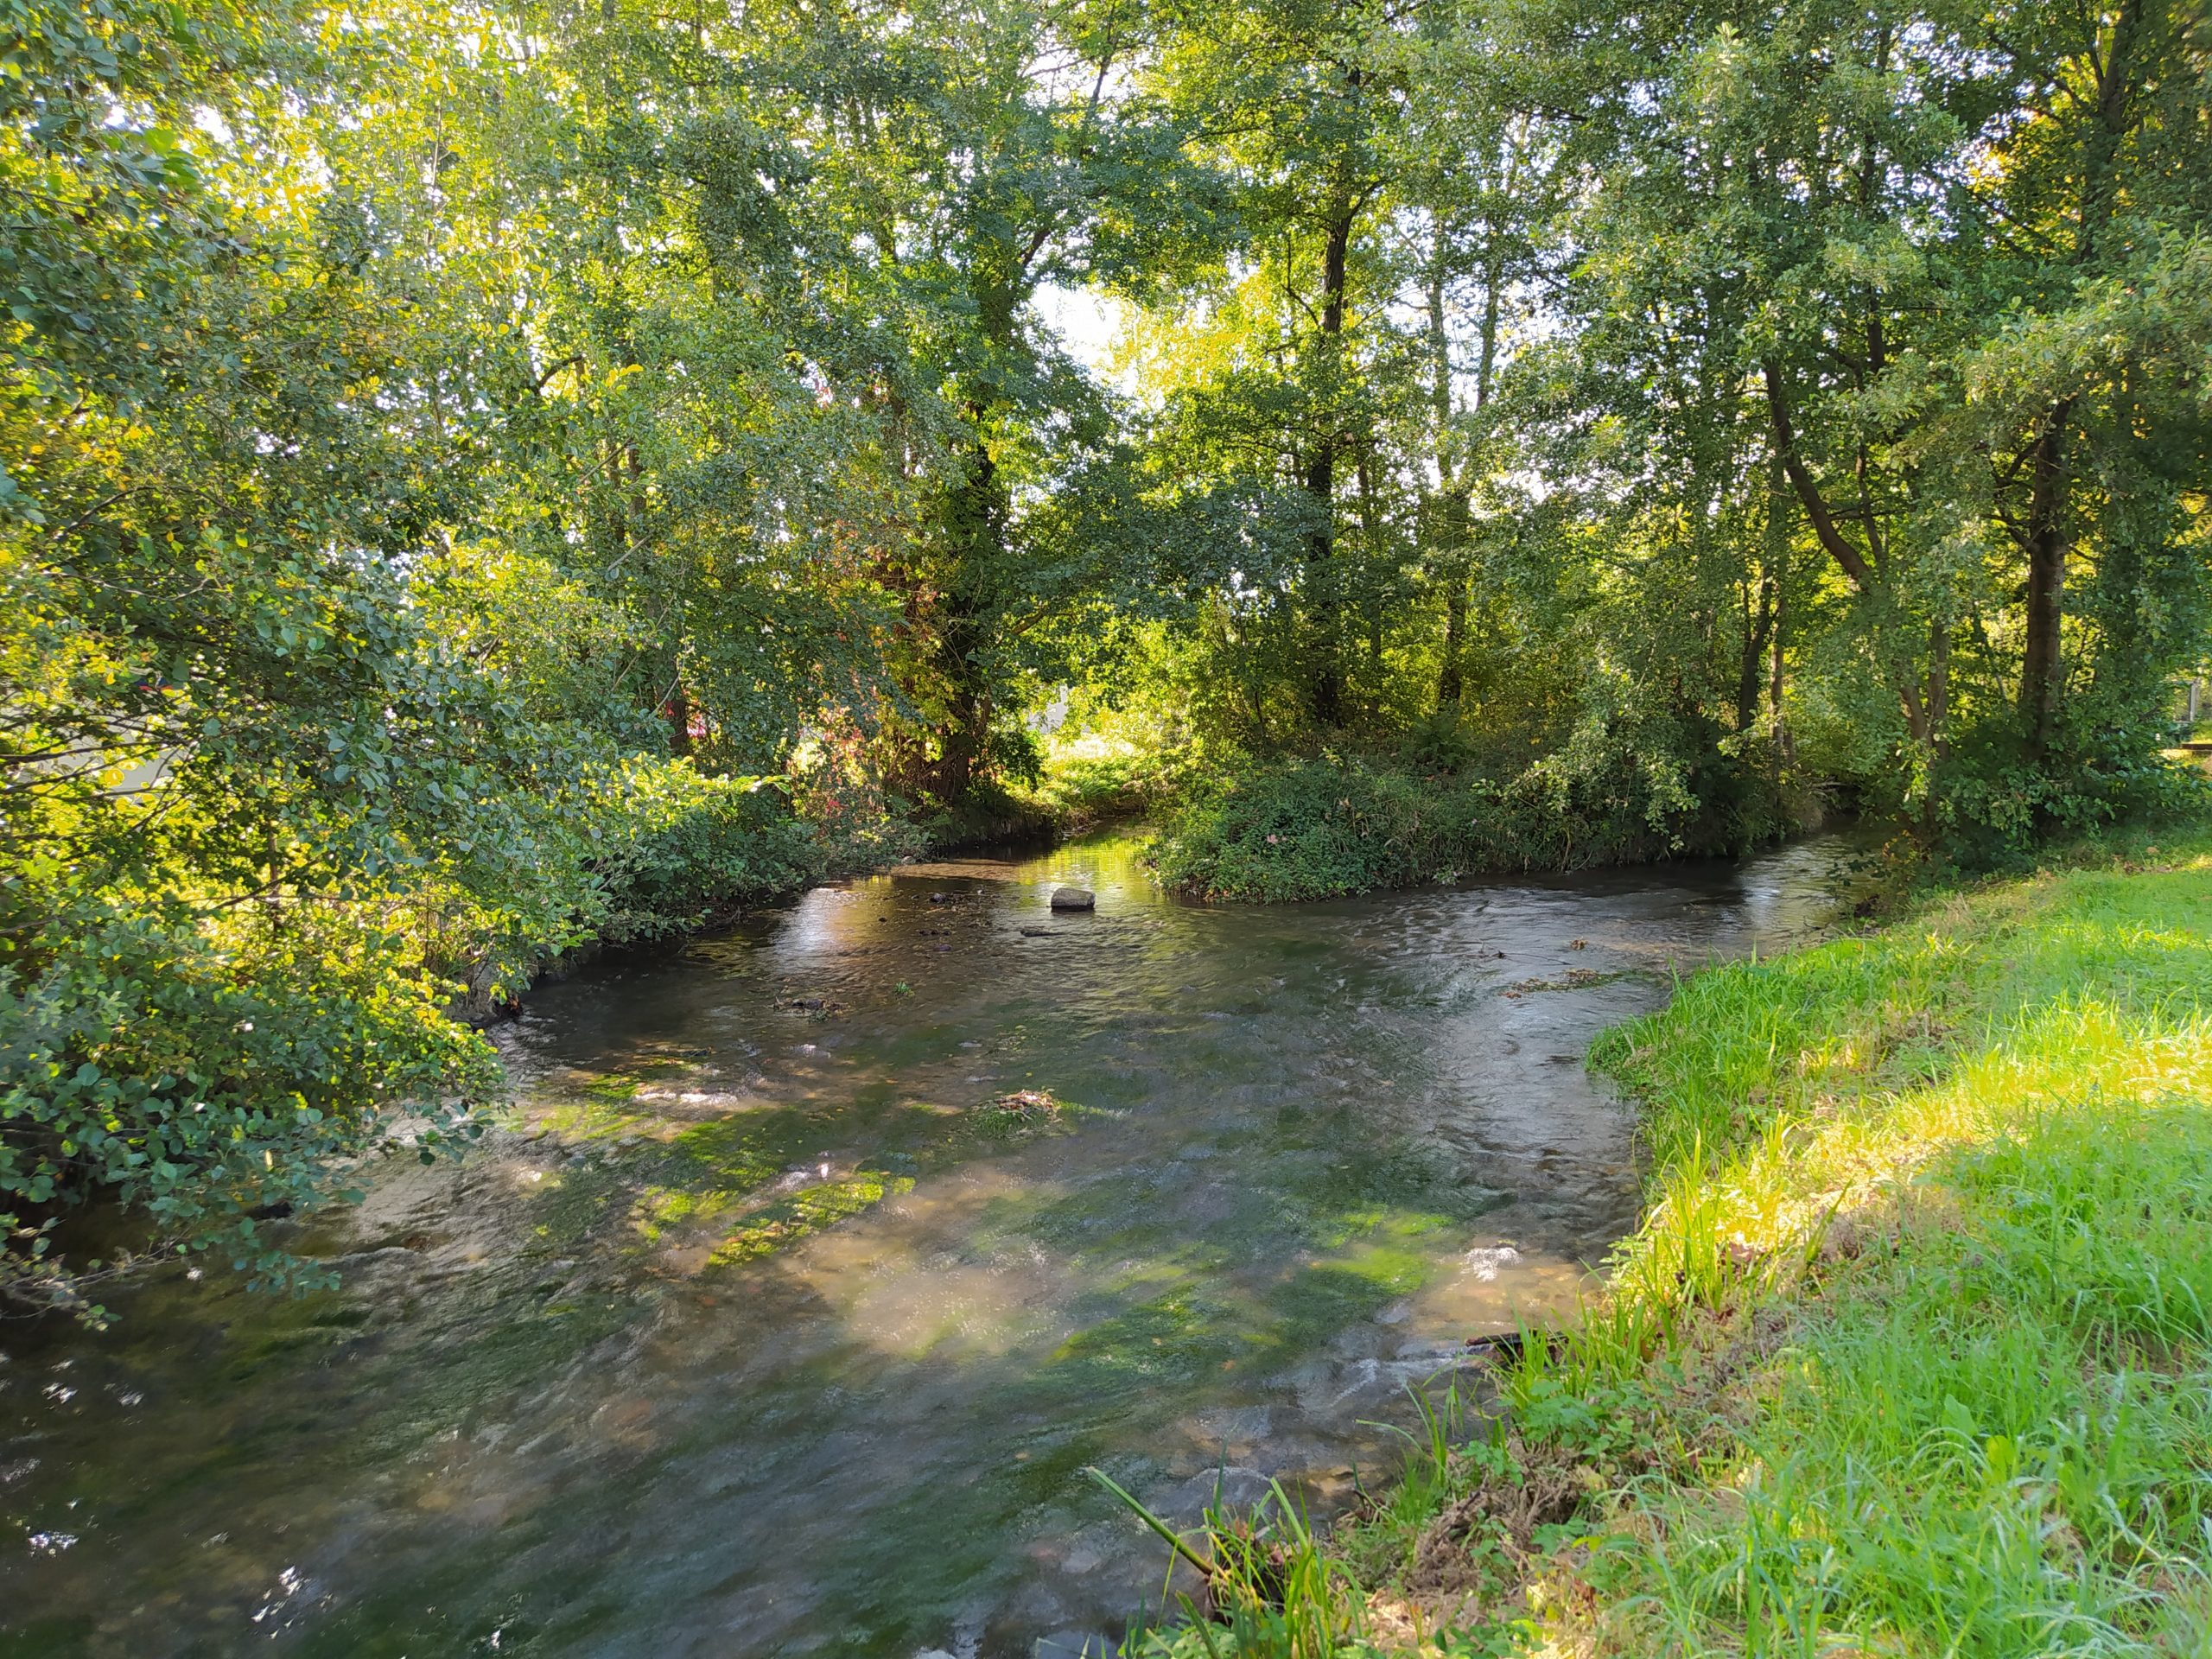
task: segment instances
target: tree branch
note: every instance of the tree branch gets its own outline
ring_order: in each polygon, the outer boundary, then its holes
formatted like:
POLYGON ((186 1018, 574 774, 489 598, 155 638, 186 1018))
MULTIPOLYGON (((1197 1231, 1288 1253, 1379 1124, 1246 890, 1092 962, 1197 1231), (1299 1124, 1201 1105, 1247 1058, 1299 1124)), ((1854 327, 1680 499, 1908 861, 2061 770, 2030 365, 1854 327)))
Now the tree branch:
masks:
POLYGON ((1770 359, 1762 365, 1770 417, 1779 460, 1815 531, 1816 537, 1862 594, 1870 592, 1877 583, 1876 574, 1859 550, 1843 535, 1812 476, 1796 454, 1794 431, 1782 385, 1779 366, 1770 359))

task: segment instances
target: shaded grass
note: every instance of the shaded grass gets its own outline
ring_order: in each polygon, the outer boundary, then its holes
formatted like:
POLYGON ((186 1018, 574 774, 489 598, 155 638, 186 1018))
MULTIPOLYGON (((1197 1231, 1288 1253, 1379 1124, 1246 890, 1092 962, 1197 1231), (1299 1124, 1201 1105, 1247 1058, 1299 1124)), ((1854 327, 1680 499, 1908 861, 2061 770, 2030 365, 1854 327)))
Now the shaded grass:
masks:
MULTIPOLYGON (((1592 1057, 1643 1098, 1651 1160, 1645 1223, 1616 1255, 1608 1296, 1498 1376, 1501 1412, 1474 1442, 1424 1452, 1407 1484, 1333 1540, 1340 1652, 1534 1649, 1586 1655, 2212 1654, 2212 860, 2202 838, 2184 848, 1948 895, 1874 934, 1699 975, 1665 1011, 1611 1033, 1592 1057)), ((1146 1652, 1200 1653, 1180 1635, 1146 1652)), ((1225 1651, 1289 1655, 1268 1641, 1225 1651)))

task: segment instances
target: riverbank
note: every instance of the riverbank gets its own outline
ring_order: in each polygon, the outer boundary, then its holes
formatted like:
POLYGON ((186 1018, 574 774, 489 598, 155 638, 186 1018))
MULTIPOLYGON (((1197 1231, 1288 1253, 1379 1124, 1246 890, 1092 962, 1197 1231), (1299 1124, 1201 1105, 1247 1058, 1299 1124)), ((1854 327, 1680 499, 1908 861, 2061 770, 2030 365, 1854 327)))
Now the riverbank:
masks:
MULTIPOLYGON (((1237 1651, 1258 1656, 1370 1652, 2200 1653, 2212 1631, 2205 1446, 2212 1435, 2212 1258, 2203 1250, 2212 1162, 2212 837, 2107 847, 2088 864, 1938 897, 1877 932, 1696 976, 1666 1010, 1616 1029, 1592 1054, 1643 1103, 1650 1160, 1645 1222, 1615 1256, 1610 1294, 1580 1325, 1497 1372, 1499 1415, 1470 1444, 1435 1443, 1395 1494, 1318 1549, 1284 1541, 1299 1593, 1286 1615, 1252 1607, 1237 1651)), ((1211 1652, 1189 1631, 1151 1637, 1146 1654, 1211 1652)))
POLYGON ((1789 807, 1762 778, 1745 773, 1694 779, 1675 766, 1610 747, 1592 753, 1554 753, 1531 763, 1482 766, 1395 754, 1346 753, 1266 760, 1252 758, 1205 773, 1187 767, 1162 809, 1154 863, 1167 887, 1206 899, 1264 903, 1320 899, 1492 874, 1554 874, 1686 857, 1736 855, 1818 823, 1820 812, 1809 797, 1789 807))

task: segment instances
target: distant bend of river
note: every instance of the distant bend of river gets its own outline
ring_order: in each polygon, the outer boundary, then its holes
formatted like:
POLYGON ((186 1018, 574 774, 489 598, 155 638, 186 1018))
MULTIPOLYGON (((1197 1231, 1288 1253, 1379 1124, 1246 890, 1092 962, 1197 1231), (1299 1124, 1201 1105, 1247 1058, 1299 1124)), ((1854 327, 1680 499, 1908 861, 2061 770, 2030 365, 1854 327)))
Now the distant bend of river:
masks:
POLYGON ((502 1033, 523 1119, 455 1167, 381 1169, 360 1211, 321 1217, 302 1238, 342 1273, 340 1289, 288 1301, 167 1268, 118 1299, 112 1331, 0 1325, 0 1659, 526 1655, 683 1659, 1094 1653, 1161 1588, 1165 1552, 1083 1473, 1095 1465, 1166 1514, 1191 1520, 1214 1493, 1249 1500, 1278 1478, 1322 1514, 1395 1468, 1387 1423, 1453 1374, 1467 1336, 1563 1310, 1638 1209, 1632 1117, 1582 1064, 1595 1033, 1662 1001, 1673 970, 1802 938, 1830 913, 1844 843, 1814 839, 1761 856, 1269 908, 1192 906, 1151 885, 1128 837, 1102 836, 1032 860, 959 860, 836 885, 658 959, 613 959, 537 995, 502 1033), (1063 882, 1096 889, 1095 915, 1054 915, 1047 895, 1063 882))

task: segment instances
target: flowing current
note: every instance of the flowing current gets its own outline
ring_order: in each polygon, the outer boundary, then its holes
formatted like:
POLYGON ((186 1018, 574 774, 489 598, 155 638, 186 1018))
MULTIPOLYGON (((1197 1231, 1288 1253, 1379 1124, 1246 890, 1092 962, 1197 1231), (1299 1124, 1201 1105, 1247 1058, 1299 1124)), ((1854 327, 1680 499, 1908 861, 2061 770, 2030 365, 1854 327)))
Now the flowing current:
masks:
POLYGON ((1596 1033, 1662 1001, 1674 971, 1802 938, 1831 912, 1843 845, 1815 840, 1751 860, 1449 887, 1300 907, 1196 907, 1160 893, 1125 837, 1103 836, 1035 859, 955 861, 823 887, 721 938, 597 966, 540 992, 498 1035, 517 1084, 518 1117, 458 1165, 373 1168, 366 1202, 300 1233, 340 1282, 293 1300, 171 1266, 110 1300, 114 1328, 0 1325, 0 1656, 606 1656, 632 1659, 1095 1654, 1161 1590, 1166 1550, 1083 1472, 1093 1465, 1177 1521, 1280 1481, 1319 1515, 1390 1475, 1413 1388, 1440 1389, 1472 1336, 1564 1311, 1637 1210, 1633 1116, 1583 1065, 1596 1033), (1095 914, 1050 912, 1059 883, 1096 889, 1095 914))

